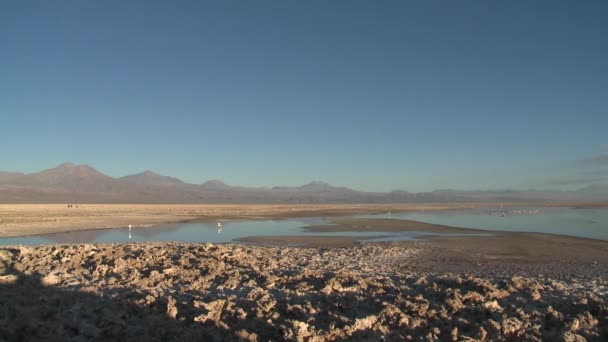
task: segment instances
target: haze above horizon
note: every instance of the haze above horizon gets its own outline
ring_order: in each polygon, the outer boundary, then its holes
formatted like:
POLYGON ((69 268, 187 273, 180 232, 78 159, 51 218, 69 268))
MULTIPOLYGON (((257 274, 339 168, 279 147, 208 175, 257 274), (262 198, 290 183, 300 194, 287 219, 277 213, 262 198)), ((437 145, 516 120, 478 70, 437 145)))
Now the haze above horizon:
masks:
POLYGON ((561 1, 457 2, 344 1, 266 2, 42 1, 0 3, 0 129, 0 171, 38 172, 66 161, 90 165, 117 178, 149 169, 193 184, 210 178, 241 186, 300 185, 316 180, 366 191, 430 191, 443 188, 470 189, 539 188, 572 189, 594 184, 608 184, 608 63, 608 3, 601 1, 578 3, 561 1))

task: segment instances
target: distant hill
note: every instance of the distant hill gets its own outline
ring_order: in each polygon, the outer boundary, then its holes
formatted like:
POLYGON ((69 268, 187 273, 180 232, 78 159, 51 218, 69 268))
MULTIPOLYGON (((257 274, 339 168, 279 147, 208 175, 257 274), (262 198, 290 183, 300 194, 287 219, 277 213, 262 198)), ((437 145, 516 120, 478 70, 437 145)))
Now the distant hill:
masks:
POLYGON ((126 186, 145 187, 183 187, 187 186, 187 184, 176 178, 165 176, 160 175, 154 172, 148 170, 141 173, 136 174, 123 177, 117 180, 126 186))
POLYGON ((0 172, 0 184, 9 183, 15 179, 24 175, 23 173, 9 172, 0 172))
POLYGON ((160 175, 152 171, 146 171, 136 174, 118 178, 110 177, 87 165, 76 165, 72 163, 65 163, 56 167, 35 173, 27 174, 15 172, 0 172, 0 203, 244 203, 415 203, 423 203, 521 201, 591 201, 608 200, 608 186, 600 185, 569 192, 557 191, 472 191, 440 190, 431 192, 415 193, 399 190, 388 192, 364 192, 342 187, 337 187, 321 181, 314 181, 298 187, 277 186, 273 187, 247 187, 231 186, 219 180, 210 180, 201 184, 191 184, 172 177, 160 175))

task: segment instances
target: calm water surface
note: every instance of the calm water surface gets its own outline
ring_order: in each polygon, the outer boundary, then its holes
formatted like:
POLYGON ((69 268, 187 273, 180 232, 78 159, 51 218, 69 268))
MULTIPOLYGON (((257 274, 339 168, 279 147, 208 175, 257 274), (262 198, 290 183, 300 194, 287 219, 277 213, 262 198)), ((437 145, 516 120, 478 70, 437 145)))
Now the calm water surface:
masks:
POLYGON ((403 219, 466 228, 474 228, 501 231, 535 232, 608 240, 608 208, 593 208, 585 209, 563 208, 505 208, 505 212, 523 210, 523 214, 508 214, 503 217, 497 215, 501 208, 481 208, 469 210, 427 211, 371 215, 367 215, 362 217, 403 219), (539 214, 526 214, 524 212, 538 210, 539 214))
POLYGON ((406 234, 401 234, 378 232, 344 232, 312 233, 302 231, 301 227, 319 224, 328 224, 324 218, 295 218, 293 219, 257 221, 245 221, 223 222, 223 229, 219 233, 215 222, 205 223, 184 223, 161 225, 153 227, 139 228, 133 227, 130 235, 128 228, 92 230, 34 236, 7 238, 0 239, 0 245, 34 245, 56 243, 106 243, 168 241, 185 242, 206 242, 219 243, 232 242, 236 239, 251 236, 352 236, 364 238, 371 237, 378 239, 387 238, 393 238, 397 240, 413 240, 422 233, 410 232, 406 234))
MULTIPOLYGON (((54 243, 105 243, 166 241, 189 242, 206 242, 219 243, 232 242, 236 239, 251 236, 354 236, 366 241, 406 241, 419 239, 429 235, 440 235, 420 232, 330 232, 326 233, 301 231, 303 226, 328 223, 324 218, 294 218, 281 220, 225 222, 222 230, 218 232, 215 222, 203 223, 183 223, 144 228, 133 227, 129 235, 128 228, 93 230, 24 237, 4 238, 0 239, 0 245, 34 245, 54 243)), ((548 233, 608 240, 608 209, 535 208, 522 208, 526 210, 539 209, 539 214, 516 214, 500 217, 487 212, 499 209, 485 208, 483 209, 414 212, 358 216, 358 217, 404 219, 467 228, 476 228, 499 231, 518 231, 548 233)), ((444 235, 459 235, 457 234, 440 234, 444 235)))

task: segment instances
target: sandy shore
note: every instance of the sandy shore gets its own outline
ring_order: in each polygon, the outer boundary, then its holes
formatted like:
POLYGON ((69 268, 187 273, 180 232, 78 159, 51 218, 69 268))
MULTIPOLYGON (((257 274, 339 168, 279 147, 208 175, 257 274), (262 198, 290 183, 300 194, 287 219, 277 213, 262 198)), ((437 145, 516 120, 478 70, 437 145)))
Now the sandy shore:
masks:
POLYGON ((560 277, 537 273, 524 276, 500 276, 478 269, 475 273, 428 271, 417 268, 427 251, 423 244, 399 245, 367 245, 333 249, 274 247, 259 247, 235 244, 225 245, 160 243, 152 244, 77 245, 0 248, 0 340, 70 340, 183 341, 205 340, 214 341, 409 341, 605 341, 608 337, 608 285, 604 272, 581 278, 576 276, 560 277))
POLYGON ((351 215, 416 210, 439 210, 465 208, 471 204, 415 204, 393 205, 136 205, 116 204, 98 205, 86 204, 71 208, 66 205, 50 204, 40 204, 38 205, 0 205, 0 237, 34 235, 104 228, 116 228, 125 227, 130 224, 140 227, 187 221, 226 220, 252 220, 270 218, 351 215))

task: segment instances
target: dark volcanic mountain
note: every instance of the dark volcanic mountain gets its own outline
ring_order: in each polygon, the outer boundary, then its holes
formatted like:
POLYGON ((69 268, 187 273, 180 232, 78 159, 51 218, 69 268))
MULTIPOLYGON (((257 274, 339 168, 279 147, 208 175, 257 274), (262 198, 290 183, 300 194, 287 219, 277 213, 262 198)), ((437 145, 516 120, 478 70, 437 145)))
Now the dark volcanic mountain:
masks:
POLYGON ((587 201, 608 199, 608 188, 600 186, 570 192, 552 191, 467 191, 444 190, 424 193, 410 193, 405 191, 379 192, 364 192, 342 187, 336 187, 321 181, 315 181, 299 187, 265 187, 259 188, 231 186, 219 180, 211 180, 201 184, 190 184, 176 178, 160 175, 151 171, 144 172, 119 178, 114 178, 104 174, 87 165, 77 165, 70 163, 65 163, 54 168, 31 174, 8 172, 0 172, 0 203, 189 203, 416 203, 502 201, 539 201, 554 200, 587 201))

